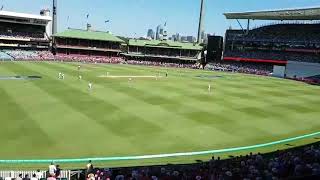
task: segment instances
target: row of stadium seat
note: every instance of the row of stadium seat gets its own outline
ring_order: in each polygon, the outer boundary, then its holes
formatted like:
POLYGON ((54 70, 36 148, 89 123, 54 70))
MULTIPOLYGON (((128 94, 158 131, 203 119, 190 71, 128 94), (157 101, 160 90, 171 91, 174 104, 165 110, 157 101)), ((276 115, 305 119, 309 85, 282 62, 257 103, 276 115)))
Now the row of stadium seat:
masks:
POLYGON ((54 57, 51 52, 47 51, 35 51, 17 50, 4 50, 3 52, 11 57, 16 60, 53 60, 54 58, 54 57))
POLYGON ((251 74, 262 75, 269 75, 271 74, 273 70, 273 66, 271 65, 254 63, 247 64, 249 63, 235 62, 230 62, 226 63, 220 62, 222 63, 209 63, 206 67, 207 70, 223 71, 230 72, 235 72, 251 74))
POLYGON ((145 61, 133 60, 128 60, 124 63, 134 65, 156 66, 169 67, 182 68, 186 68, 199 69, 200 65, 199 63, 187 64, 188 63, 183 64, 175 63, 162 62, 156 61, 150 61, 143 60, 145 61))
POLYGON ((98 63, 107 63, 116 64, 123 63, 124 61, 124 59, 120 57, 114 57, 100 56, 96 56, 78 55, 70 55, 62 54, 58 54, 54 56, 55 61, 56 60, 64 61, 81 62, 98 63))
POLYGON ((10 60, 8 61, 14 60, 14 58, 5 52, 1 51, 0 52, 0 60, 5 61, 6 60, 10 60))

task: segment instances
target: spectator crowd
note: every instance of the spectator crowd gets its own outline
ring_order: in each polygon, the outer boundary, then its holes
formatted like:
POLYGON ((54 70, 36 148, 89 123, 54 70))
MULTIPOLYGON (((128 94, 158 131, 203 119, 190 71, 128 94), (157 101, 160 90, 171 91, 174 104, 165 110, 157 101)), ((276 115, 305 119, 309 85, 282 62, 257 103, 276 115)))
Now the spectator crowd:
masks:
POLYGON ((134 65, 155 66, 169 67, 180 68, 184 68, 197 69, 199 68, 199 64, 197 63, 191 63, 193 64, 187 63, 172 63, 159 61, 143 60, 128 60, 124 63, 134 65))
POLYGON ((232 72, 245 73, 250 74, 263 75, 267 76, 271 74, 273 70, 273 66, 271 65, 256 63, 251 63, 233 62, 223 62, 219 63, 211 63, 206 66, 207 71, 208 70, 221 71, 232 72))
POLYGON ((4 38, 8 38, 23 39, 39 39, 43 40, 45 39, 44 34, 44 33, 28 32, 16 32, 4 31, 0 31, 0 37, 4 38))
POLYGON ((124 59, 120 57, 115 57, 101 56, 97 56, 79 55, 70 55, 62 54, 58 54, 54 56, 54 59, 59 61, 76 62, 96 63, 106 63, 115 64, 119 64, 124 62, 124 59))

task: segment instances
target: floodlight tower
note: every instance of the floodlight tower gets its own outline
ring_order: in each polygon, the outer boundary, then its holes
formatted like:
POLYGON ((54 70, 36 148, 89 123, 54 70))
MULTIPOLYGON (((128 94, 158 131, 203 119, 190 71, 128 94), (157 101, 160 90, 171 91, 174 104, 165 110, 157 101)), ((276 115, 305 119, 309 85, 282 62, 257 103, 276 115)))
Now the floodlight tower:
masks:
POLYGON ((52 30, 52 34, 56 34, 57 32, 57 0, 53 0, 53 9, 52 13, 53 11, 53 15, 52 30))
POLYGON ((201 36, 203 29, 204 13, 204 8, 205 8, 204 4, 204 0, 201 0, 200 15, 199 21, 198 32, 197 43, 202 43, 202 38, 201 36))

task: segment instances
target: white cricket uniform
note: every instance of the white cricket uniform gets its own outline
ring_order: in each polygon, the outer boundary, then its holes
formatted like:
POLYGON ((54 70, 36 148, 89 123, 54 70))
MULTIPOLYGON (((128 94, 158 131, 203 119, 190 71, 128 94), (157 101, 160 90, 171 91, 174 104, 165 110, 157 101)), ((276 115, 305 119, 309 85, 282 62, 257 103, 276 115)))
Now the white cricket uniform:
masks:
POLYGON ((209 83, 208 88, 208 92, 211 92, 211 85, 209 83))
POLYGON ((49 173, 50 175, 54 175, 56 171, 56 166, 54 165, 49 165, 49 173))
POLYGON ((89 90, 93 89, 92 88, 92 83, 89 83, 88 86, 89 90))

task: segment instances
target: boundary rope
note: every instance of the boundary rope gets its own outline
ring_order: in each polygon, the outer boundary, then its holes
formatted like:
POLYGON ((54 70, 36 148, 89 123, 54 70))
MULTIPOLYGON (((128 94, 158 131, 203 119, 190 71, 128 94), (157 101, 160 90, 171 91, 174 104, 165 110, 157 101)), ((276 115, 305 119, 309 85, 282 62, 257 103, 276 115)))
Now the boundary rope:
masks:
POLYGON ((177 157, 186 156, 205 155, 210 154, 221 153, 234 152, 244 150, 248 150, 260 148, 267 147, 299 140, 317 136, 320 135, 320 131, 313 133, 286 139, 281 140, 267 143, 259 144, 248 146, 239 147, 223 149, 215 150, 202 151, 192 152, 161 154, 153 155, 130 156, 109 157, 93 158, 63 159, 49 159, 27 160, 0 160, 0 164, 19 164, 28 163, 32 164, 39 163, 49 163, 53 162, 58 163, 82 163, 87 162, 91 160, 95 162, 116 161, 125 160, 134 160, 151 159, 158 158, 177 157))

